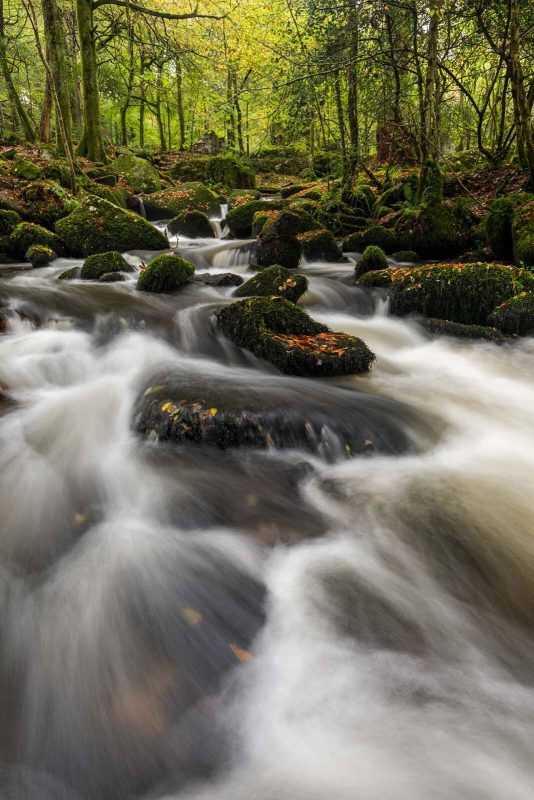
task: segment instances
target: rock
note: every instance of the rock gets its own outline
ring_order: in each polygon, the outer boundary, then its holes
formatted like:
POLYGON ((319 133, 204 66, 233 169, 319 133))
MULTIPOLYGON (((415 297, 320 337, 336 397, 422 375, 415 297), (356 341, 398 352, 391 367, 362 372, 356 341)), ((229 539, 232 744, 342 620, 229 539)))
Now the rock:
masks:
MULTIPOLYGON (((54 182, 67 189, 71 189, 71 174, 66 159, 55 159, 43 166, 43 178, 54 182)), ((75 163, 75 171, 79 173, 79 168, 78 170, 75 163)))
POLYGON ((76 209, 79 202, 68 192, 56 183, 52 181, 36 181, 25 187, 22 193, 25 202, 28 208, 28 216, 31 221, 46 227, 53 227, 54 223, 66 216, 76 209))
POLYGON ((103 274, 99 278, 99 282, 109 283, 110 282, 122 282, 126 280, 124 274, 120 272, 108 272, 103 274))
POLYGON ((363 372, 369 369, 375 357, 361 340, 343 333, 333 333, 325 326, 316 322, 299 307, 280 297, 253 297, 223 307, 217 314, 217 323, 220 331, 236 345, 251 350, 257 357, 269 361, 286 374, 309 376, 328 376, 363 372))
POLYGON ((0 236, 10 235, 17 225, 22 222, 21 216, 16 211, 0 210, 0 236))
POLYGON ((397 248, 397 240, 394 233, 390 230, 382 226, 372 226, 362 231, 357 232, 344 239, 342 246, 343 252, 363 252, 367 246, 379 246, 386 254, 393 253, 397 248))
MULTIPOLYGON (((405 213, 398 221, 395 228, 399 249, 415 250, 424 258, 438 258, 457 255, 468 246, 470 240, 471 226, 459 208, 452 209, 445 205, 421 208, 419 215, 405 213)), ((397 247, 390 251, 383 248, 386 252, 393 252, 397 247)))
POLYGON ((458 338, 486 340, 498 343, 502 343, 509 340, 493 327, 477 325, 467 325, 439 319, 428 318, 420 321, 420 325, 430 334, 438 336, 446 336, 458 338))
POLYGON ((111 251, 103 253, 97 254, 88 257, 81 268, 80 277, 85 280, 99 280, 104 274, 108 274, 126 272, 133 272, 134 270, 119 252, 115 251, 111 251))
POLYGON ((231 235, 235 238, 250 238, 252 234, 253 219, 256 212, 263 211, 277 211, 286 206, 285 201, 274 202, 255 200, 234 208, 227 215, 226 222, 230 230, 231 235))
POLYGON ((182 258, 172 255, 161 255, 154 258, 141 273, 137 282, 137 289, 141 291, 161 293, 166 292, 172 292, 184 287, 194 273, 195 269, 194 265, 182 258))
POLYGON ((12 173, 17 177, 30 181, 37 180, 43 175, 42 169, 31 161, 25 159, 21 159, 14 162, 12 173))
POLYGON ((215 235, 214 229, 206 214, 198 211, 187 211, 171 219, 167 227, 168 231, 173 235, 181 235, 190 238, 213 238, 215 235))
POLYGON ((263 226, 262 231, 257 240, 256 253, 257 264, 261 267, 266 267, 274 265, 279 265, 289 269, 297 268, 300 262, 302 246, 296 235, 299 225, 299 217, 289 211, 282 211, 275 216, 267 220, 263 226))
POLYGON ((491 203, 488 215, 485 221, 485 231, 487 243, 494 255, 499 259, 512 260, 513 256, 512 225, 514 210, 514 204, 510 198, 498 198, 491 203))
POLYGON ((158 172, 153 165, 149 163, 146 159, 140 158, 134 155, 122 154, 111 163, 109 170, 117 175, 123 175, 135 193, 148 193, 158 191, 161 187, 161 179, 158 172))
POLYGON ((45 267, 57 258, 57 254, 49 247, 42 245, 32 245, 27 251, 25 255, 25 261, 31 263, 34 268, 45 267))
POLYGON ((64 271, 58 275, 58 280, 71 280, 79 278, 81 269, 80 267, 73 267, 64 271))
POLYGON ((172 177, 180 179, 197 180, 210 185, 217 185, 226 189, 255 189, 255 174, 251 167, 244 164, 232 153, 227 153, 214 156, 194 156, 177 163, 172 171, 172 177))
POLYGON ((143 198, 147 219, 156 219, 171 218, 186 211, 200 211, 207 214, 218 211, 219 205, 217 195, 200 182, 182 183, 171 189, 166 189, 152 193, 143 198))
POLYGON ((304 276, 295 274, 281 266, 277 265, 265 269, 244 283, 234 292, 234 296, 239 297, 262 296, 280 296, 295 304, 308 288, 308 281, 304 276))
POLYGON ((355 269, 355 275, 357 278, 370 271, 387 269, 389 265, 384 251, 379 247, 371 245, 371 246, 366 247, 361 257, 357 263, 355 269))
POLYGON ((320 230, 312 230, 299 236, 303 254, 308 261, 316 261, 337 262, 341 260, 343 255, 332 233, 325 229, 320 230))
POLYGON ((404 263, 417 263, 421 261, 421 260, 417 252, 410 250, 401 250, 392 254, 392 256, 397 262, 404 263))
POLYGON ((15 257, 22 260, 32 245, 42 245, 52 250, 58 255, 65 255, 65 246, 58 236, 50 231, 41 226, 32 223, 24 222, 18 224, 14 229, 9 237, 9 253, 15 257))
POLYGON ((168 243, 165 236, 144 219, 132 212, 124 210, 104 200, 91 195, 83 199, 77 209, 56 223, 55 228, 56 232, 65 243, 72 254, 86 256, 116 250, 123 252, 129 250, 143 250, 154 251, 168 249, 168 243))
POLYGON ((0 209, 3 210, 14 211, 22 217, 25 213, 25 209, 20 202, 13 197, 11 193, 5 190, 0 190, 0 209))
POLYGON ((360 286, 372 288, 388 288, 392 285, 394 268, 386 268, 388 269, 375 270, 371 270, 356 278, 356 283, 360 286))
POLYGON ((523 203, 515 210, 513 218, 512 229, 513 252, 514 260, 517 265, 528 266, 534 266, 534 199, 523 203))
POLYGON ((260 191, 256 189, 235 189, 230 192, 228 199, 228 205, 230 209, 241 205, 252 200, 258 200, 262 197, 260 191))
POLYGON ((505 301, 495 308, 489 315, 487 319, 487 324, 496 328, 503 333, 508 334, 516 334, 522 336, 529 335, 534 332, 534 294, 527 292, 523 292, 505 301))
POLYGON ((484 325, 490 313, 495 307, 521 293, 534 289, 534 275, 525 270, 494 264, 478 263, 480 264, 436 264, 417 267, 391 270, 392 284, 390 299, 390 313, 402 316, 412 313, 418 313, 427 317, 443 319, 465 324, 484 325))
POLYGON ((7 317, 4 311, 0 308, 0 335, 3 335, 7 333, 9 328, 8 323, 7 317))
POLYGON ((201 273, 194 276, 194 280, 208 285, 217 287, 240 286, 243 282, 243 278, 237 274, 229 273, 214 274, 206 273, 201 273))

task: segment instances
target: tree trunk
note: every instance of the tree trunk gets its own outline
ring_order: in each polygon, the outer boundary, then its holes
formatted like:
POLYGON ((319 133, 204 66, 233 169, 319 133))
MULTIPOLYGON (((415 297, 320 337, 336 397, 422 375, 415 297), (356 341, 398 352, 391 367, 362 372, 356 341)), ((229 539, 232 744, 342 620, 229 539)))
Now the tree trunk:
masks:
POLYGON ((420 202, 427 185, 429 179, 431 168, 429 161, 435 158, 437 151, 437 126, 436 103, 438 68, 438 54, 437 50, 439 22, 440 0, 431 0, 430 7, 430 19, 428 31, 428 42, 427 65, 422 102, 422 108, 420 114, 421 121, 420 144, 421 161, 417 200, 420 202))
POLYGON ((183 151, 185 144, 185 138, 186 134, 185 127, 185 120, 183 100, 183 92, 182 69, 180 61, 177 58, 176 63, 176 86, 177 106, 177 110, 179 126, 179 138, 178 149, 183 151))
POLYGON ((7 60, 5 31, 4 26, 4 13, 3 0, 0 0, 0 68, 6 87, 9 99, 16 115, 20 121, 27 141, 32 142, 36 141, 36 132, 32 121, 21 101, 15 88, 10 69, 7 60))
POLYGON ((350 48, 350 63, 347 68, 347 115, 349 131, 349 142, 348 155, 343 182, 347 185, 351 184, 353 179, 356 174, 360 155, 360 144, 358 114, 358 86, 357 63, 359 51, 359 31, 357 11, 352 8, 349 19, 349 33, 351 37, 350 48))
POLYGON ((525 86, 525 82, 520 57, 520 39, 519 0, 510 0, 510 79, 514 108, 514 115, 516 122, 516 133, 518 145, 518 150, 523 159, 523 165, 528 173, 528 189, 534 189, 534 135, 532 121, 525 86))
MULTIPOLYGON (((66 55, 66 32, 63 25, 59 8, 56 0, 41 0, 46 47, 46 57, 50 66, 54 90, 54 97, 57 98, 56 119, 61 115, 65 140, 63 142, 63 136, 58 136, 58 147, 60 154, 66 146, 73 155, 71 106, 70 89, 71 85, 70 72, 66 55)), ((60 127, 57 120, 57 127, 60 127)))
POLYGON ((51 121, 53 100, 52 97, 51 82, 47 75, 45 86, 45 90, 40 120, 39 135, 40 140, 46 143, 50 142, 51 132, 51 121))
POLYGON ((83 133, 78 149, 78 154, 87 156, 91 160, 104 163, 108 162, 103 140, 100 117, 100 105, 95 36, 93 16, 92 0, 76 0, 80 50, 82 71, 82 79, 84 106, 83 113, 83 133))

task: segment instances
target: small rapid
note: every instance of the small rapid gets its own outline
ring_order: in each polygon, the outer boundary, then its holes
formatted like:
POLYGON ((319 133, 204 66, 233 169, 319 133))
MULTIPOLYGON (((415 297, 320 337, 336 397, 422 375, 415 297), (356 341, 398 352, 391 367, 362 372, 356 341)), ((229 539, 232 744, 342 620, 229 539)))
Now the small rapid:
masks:
MULTIPOLYGON (((310 286, 300 302, 318 321, 363 338, 378 357, 371 374, 324 380, 282 376, 272 367, 221 338, 212 322, 215 309, 231 301, 233 289, 194 282, 174 296, 135 292, 135 273, 116 285, 57 280, 62 271, 81 262, 63 258, 42 270, 1 270, 0 290, 11 330, 0 342, 0 705, 0 797, 34 800, 274 800, 531 800, 534 783, 534 643, 532 625, 534 602, 534 448, 534 339, 502 346, 430 337, 415 322, 388 317, 384 296, 351 285, 352 264, 302 264, 310 286), (218 402, 252 403, 265 411, 322 420, 312 446, 227 449, 144 440, 135 433, 136 403, 163 376, 170 375, 181 390, 218 402), (374 444, 370 453, 349 457, 340 430, 360 424, 374 444)), ((203 272, 248 274, 251 242, 179 239, 170 243, 203 272)), ((127 254, 135 268, 151 254, 127 254)))

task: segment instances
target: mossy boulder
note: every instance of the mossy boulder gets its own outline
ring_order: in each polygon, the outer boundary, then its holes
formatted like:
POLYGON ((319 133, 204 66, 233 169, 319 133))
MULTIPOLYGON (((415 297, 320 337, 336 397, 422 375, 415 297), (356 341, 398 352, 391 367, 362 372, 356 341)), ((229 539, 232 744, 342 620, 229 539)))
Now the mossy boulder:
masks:
POLYGON ((388 268, 388 263, 386 255, 383 250, 379 247, 371 245, 365 249, 355 268, 355 273, 356 277, 360 277, 367 272, 375 270, 382 270, 388 268))
POLYGON ((283 201, 277 202, 273 202, 258 200, 254 200, 237 207, 231 209, 227 215, 226 222, 233 237, 239 239, 251 237, 254 216, 257 212, 264 211, 276 211, 284 208, 287 204, 283 201))
POLYGON ((517 206, 514 214, 512 228, 513 252, 515 264, 523 266, 534 266, 534 198, 517 206))
POLYGON ((172 255, 160 255, 153 259, 145 268, 140 275, 137 282, 137 289, 146 292, 162 293, 171 292, 181 289, 187 284, 194 273, 195 269, 194 265, 185 259, 172 255))
POLYGON ((125 275, 121 272, 107 272, 99 277, 99 282, 104 283, 120 282, 124 282, 126 279, 125 275))
POLYGON ((410 250, 400 250, 392 254, 395 260, 400 263, 417 263, 421 261, 421 259, 417 252, 410 250))
POLYGON ((105 274, 128 272, 134 271, 130 264, 124 258, 118 251, 110 251, 89 256, 85 261, 81 269, 80 277, 85 280, 98 280, 105 274))
POLYGON ((303 254, 306 260, 313 261, 338 262, 344 257, 332 233, 325 229, 319 230, 311 230, 299 236, 303 254))
POLYGON ((356 283, 360 286, 370 288, 388 288, 392 286, 394 269, 392 268, 385 269, 368 271, 356 277, 356 283))
POLYGON ((513 260, 512 224, 514 211, 514 205, 510 198, 498 198, 492 202, 485 223, 485 227, 486 241, 492 252, 497 258, 507 260, 513 260))
POLYGON ((198 211, 187 211, 173 218, 169 223, 167 227, 168 231, 173 235, 180 235, 190 238, 211 238, 215 236, 214 228, 206 214, 198 211))
POLYGON ((17 225, 23 221, 21 217, 16 211, 5 210, 1 209, 0 212, 0 236, 9 236, 17 225))
POLYGON ((235 290, 234 296, 239 297, 262 296, 280 296, 295 304, 308 288, 308 281, 304 276, 296 274, 278 265, 276 265, 265 269, 244 283, 235 290))
POLYGON ((24 180, 31 181, 38 180, 43 174, 41 167, 26 159, 21 159, 14 162, 12 171, 15 176, 24 180))
POLYGON ((507 338, 494 327, 475 325, 468 325, 440 319, 428 318, 420 321, 420 325, 429 333, 435 336, 445 336, 466 339, 486 340, 496 343, 502 343, 507 341, 507 338))
POLYGON ((534 275, 525 270, 495 264, 480 263, 476 264, 437 264, 418 267, 392 270, 392 288, 390 298, 390 312, 401 316, 412 313, 418 313, 428 317, 443 319, 465 324, 484 325, 491 311, 498 305, 520 293, 534 289, 534 275))
POLYGON ((168 245, 166 237, 148 222, 135 213, 121 209, 105 200, 92 196, 88 196, 82 200, 78 207, 68 216, 58 221, 55 226, 56 233, 65 243, 72 254, 84 256, 111 251, 143 250, 154 251, 167 249, 168 245))
POLYGON ((254 170, 248 165, 239 160, 234 154, 228 153, 214 156, 192 156, 176 164, 172 171, 172 176, 179 179, 196 180, 212 185, 218 185, 230 189, 254 189, 256 182, 254 170))
POLYGON ((161 188, 161 180, 157 169, 147 160, 133 155, 125 154, 121 154, 110 165, 109 170, 117 175, 123 175, 135 193, 147 193, 154 192, 161 188))
POLYGON ((398 242, 394 232, 382 226, 372 226, 355 233, 344 239, 342 246, 343 252, 363 252, 367 246, 379 246, 386 254, 393 253, 398 247, 398 242))
POLYGON ((23 197, 28 209, 28 216, 31 221, 50 229, 60 219, 66 216, 76 209, 79 202, 66 190, 53 181, 34 181, 23 190, 23 197))
POLYGON ((186 211, 200 211, 207 214, 215 212, 219 209, 218 195, 200 182, 190 182, 177 185, 177 186, 152 193, 144 197, 145 210, 148 218, 153 219, 171 218, 186 211))
POLYGON ((299 217, 289 211, 282 211, 278 214, 269 218, 263 226, 262 231, 258 238, 256 248, 256 257, 259 267, 267 267, 275 265, 279 265, 292 270, 299 265, 302 252, 302 246, 296 235, 300 222, 299 217))
POLYGON ((530 292, 523 292, 505 301, 495 308, 489 315, 486 323, 496 328, 500 331, 507 334, 516 334, 522 336, 534 333, 534 295, 530 292))
POLYGON ((362 340, 343 333, 333 333, 325 326, 315 321, 299 307, 280 297, 252 297, 224 307, 217 313, 217 323, 220 331, 236 345, 250 350, 258 357, 268 361, 287 374, 307 376, 329 376, 368 371, 375 357, 362 340))
POLYGON ((72 267, 64 271, 58 275, 57 280, 70 280, 79 279, 80 275, 81 268, 76 266, 77 267, 72 267))
POLYGON ((24 260, 32 264, 34 268, 45 267, 57 258, 57 254, 49 247, 42 245, 32 245, 26 252, 24 260))
MULTIPOLYGON (((43 178, 54 182, 67 189, 72 189, 71 182, 72 182, 71 175, 66 159, 56 159, 44 165, 42 172, 43 178)), ((75 164, 75 172, 79 172, 79 169, 77 169, 75 164)))
POLYGON ((23 222, 16 226, 9 237, 9 253, 22 260, 32 245, 41 245, 51 249, 58 255, 65 255, 65 247, 61 239, 55 234, 41 226, 27 222, 23 222))
POLYGON ((451 208, 445 205, 439 205, 420 209, 415 212, 407 211, 400 217, 395 227, 395 233, 398 243, 398 247, 392 250, 398 249, 415 250, 424 258, 438 258, 456 255, 466 249, 469 244, 471 235, 471 225, 462 208, 451 208))

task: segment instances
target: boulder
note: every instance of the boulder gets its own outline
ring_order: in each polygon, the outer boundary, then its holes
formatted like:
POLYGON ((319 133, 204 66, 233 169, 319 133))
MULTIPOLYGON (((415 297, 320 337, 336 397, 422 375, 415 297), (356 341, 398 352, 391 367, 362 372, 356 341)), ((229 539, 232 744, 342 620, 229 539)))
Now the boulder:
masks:
POLYGON ((72 254, 84 256, 116 250, 123 252, 129 250, 142 250, 155 251, 167 249, 168 243, 165 236, 144 219, 132 212, 121 209, 105 200, 91 195, 83 199, 77 208, 68 216, 56 222, 55 229, 58 235, 65 243, 72 254))
MULTIPOLYGON (((109 167, 109 170, 117 175, 123 175, 135 193, 148 193, 158 191, 161 187, 161 179, 157 170, 150 162, 142 158, 124 153, 116 158, 109 167)), ((105 176, 99 175, 100 181, 105 176)))
POLYGON ((41 168, 29 160, 21 159, 14 162, 12 171, 15 176, 24 180, 31 181, 37 180, 42 176, 43 172, 41 168))
POLYGON ((99 282, 106 283, 118 282, 122 282, 126 280, 126 278, 122 272, 107 272, 99 277, 99 282))
POLYGON ((180 179, 198 180, 211 185, 218 185, 227 189, 255 189, 255 174, 251 167, 242 163, 232 152, 213 156, 194 156, 176 163, 172 171, 172 177, 180 179))
POLYGON ((207 214, 215 212, 219 209, 218 195, 199 182, 191 182, 178 185, 172 188, 155 192, 143 198, 147 219, 156 219, 171 218, 186 211, 199 211, 207 214))
POLYGON ((393 278, 394 268, 389 268, 385 269, 375 270, 368 271, 361 275, 356 277, 356 282, 359 286, 371 288, 389 288, 393 283, 393 278))
POLYGON ((190 238, 213 238, 215 235, 214 229, 207 215, 198 211, 186 211, 171 219, 167 227, 168 231, 173 235, 180 235, 190 238))
POLYGON ((522 266, 534 266, 534 199, 531 199, 526 202, 521 203, 516 209, 514 213, 512 227, 513 255, 516 264, 522 266))
POLYGON ((83 280, 99 280, 103 275, 108 274, 126 272, 134 272, 133 268, 118 251, 110 251, 89 256, 85 261, 81 269, 80 276, 83 280))
POLYGON ((380 247, 386 254, 393 253, 398 247, 398 242, 395 235, 392 231, 385 227, 376 225, 357 232, 352 234, 343 240, 342 248, 343 252, 363 252, 367 246, 375 246, 380 247))
POLYGON ((325 229, 321 230, 311 230, 303 234, 298 237, 301 244, 304 257, 309 261, 315 261, 338 262, 344 257, 332 233, 325 229))
POLYGON ((299 217, 289 211, 282 211, 266 221, 257 240, 256 253, 257 264, 261 267, 268 267, 274 265, 280 265, 290 270, 298 267, 302 252, 302 246, 296 235, 299 227, 299 217))
POLYGON ((458 338, 484 340, 496 343, 502 343, 509 340, 493 327, 477 325, 469 325, 438 319, 428 318, 420 321, 420 325, 429 333, 436 336, 446 336, 458 338))
POLYGON ((17 225, 23 221, 21 217, 16 211, 5 210, 1 209, 0 212, 0 236, 9 236, 17 225))
POLYGON ((495 308, 489 315, 487 319, 487 324, 496 328, 503 333, 524 336, 534 334, 534 295, 530 292, 523 292, 505 301, 495 308))
POLYGON ((507 198, 498 198, 491 203, 488 214, 485 221, 485 231, 487 243, 495 257, 506 260, 513 260, 512 224, 514 209, 514 205, 511 199, 507 198))
POLYGON ((405 212, 398 221, 395 227, 395 234, 398 245, 391 250, 383 249, 387 252, 392 252, 396 249, 416 250, 423 258, 439 258, 456 255, 466 249, 469 244, 472 226, 461 208, 451 208, 445 205, 441 205, 420 209, 417 214, 405 212))
POLYGON ((333 333, 325 326, 315 321, 299 307, 280 297, 253 297, 223 307, 217 314, 217 323, 220 331, 236 345, 250 350, 259 358, 267 360, 284 373, 305 376, 329 376, 368 371, 375 358, 363 341, 343 333, 333 333))
POLYGON ((194 280, 198 282, 203 283, 206 285, 218 287, 239 286, 243 283, 243 278, 237 274, 231 273, 221 273, 217 274, 203 273, 194 275, 194 280))
POLYGON ((34 268, 45 267, 57 258, 57 254, 49 247, 42 245, 32 245, 26 252, 24 260, 32 264, 34 268))
POLYGON ((41 226, 32 223, 24 222, 17 225, 12 232, 8 240, 9 254, 21 260, 25 257, 29 249, 33 245, 41 245, 51 249, 58 255, 65 255, 65 247, 63 243, 57 235, 41 226))
POLYGON ((418 254, 418 253, 412 250, 400 250, 393 253, 392 256, 397 262, 402 263, 417 263, 421 261, 421 259, 418 254))
POLYGON ((160 255, 153 259, 145 268, 140 275, 137 282, 137 289, 141 291, 160 293, 172 292, 183 288, 194 274, 195 268, 193 264, 180 257, 173 255, 160 255))
POLYGON ((366 247, 361 257, 357 263, 355 269, 355 273, 356 277, 359 277, 370 271, 388 269, 388 263, 387 258, 383 250, 379 247, 371 245, 371 246, 366 247))
POLYGON ((263 211, 277 211, 286 206, 285 201, 273 202, 258 200, 254 200, 234 208, 227 215, 226 222, 229 228, 231 235, 235 238, 250 238, 252 234, 253 219, 256 212, 263 211))
POLYGON ((295 274, 281 266, 276 265, 265 269, 244 283, 234 292, 234 296, 239 297, 262 296, 277 296, 282 297, 295 304, 308 288, 308 281, 304 276, 295 274))
POLYGON ((70 280, 79 279, 80 275, 81 268, 76 266, 68 269, 59 274, 57 278, 59 280, 70 280))
POLYGON ((78 202, 70 193, 53 181, 34 181, 23 190, 22 194, 28 209, 27 215, 30 221, 46 227, 52 227, 60 219, 68 215, 77 208, 78 202))

